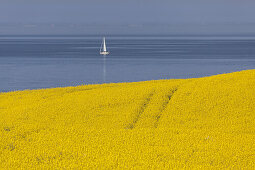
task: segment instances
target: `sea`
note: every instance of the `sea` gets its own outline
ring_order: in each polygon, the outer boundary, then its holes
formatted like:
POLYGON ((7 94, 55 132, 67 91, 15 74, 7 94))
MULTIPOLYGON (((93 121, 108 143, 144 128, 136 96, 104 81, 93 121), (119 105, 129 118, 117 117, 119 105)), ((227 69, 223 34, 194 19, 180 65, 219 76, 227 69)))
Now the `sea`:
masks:
POLYGON ((82 35, 59 35, 37 36, 0 36, 0 92, 6 92, 19 90, 49 88, 93 84, 128 82, 133 82, 164 79, 184 79, 202 77, 250 69, 255 69, 255 36, 213 36, 159 35, 111 35, 106 36, 107 49, 111 52, 106 57, 99 54, 100 47, 102 42, 102 36, 82 35))

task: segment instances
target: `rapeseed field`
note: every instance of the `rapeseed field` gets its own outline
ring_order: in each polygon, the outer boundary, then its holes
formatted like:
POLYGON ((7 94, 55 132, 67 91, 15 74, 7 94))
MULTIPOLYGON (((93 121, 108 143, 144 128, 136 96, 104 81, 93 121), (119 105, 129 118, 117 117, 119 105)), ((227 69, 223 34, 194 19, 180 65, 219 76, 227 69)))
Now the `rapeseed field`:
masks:
POLYGON ((142 82, 95 85, 88 85, 73 87, 21 91, 4 93, 0 93, 0 169, 121 169, 177 169, 181 168, 192 169, 255 169, 255 70, 248 70, 239 72, 195 79, 177 80, 162 80, 142 82))

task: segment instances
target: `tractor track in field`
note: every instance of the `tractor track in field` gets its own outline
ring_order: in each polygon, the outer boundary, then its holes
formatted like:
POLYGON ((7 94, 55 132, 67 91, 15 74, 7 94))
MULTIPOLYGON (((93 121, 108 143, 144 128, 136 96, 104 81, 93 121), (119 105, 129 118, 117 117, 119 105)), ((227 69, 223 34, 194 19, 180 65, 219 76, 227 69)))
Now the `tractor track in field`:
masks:
POLYGON ((152 92, 147 96, 146 100, 145 100, 140 108, 140 111, 139 109, 138 113, 133 120, 126 128, 127 129, 131 129, 135 128, 136 123, 137 123, 141 116, 144 112, 150 102, 150 101, 153 96, 155 92, 154 90, 153 92, 152 92))
MULTIPOLYGON (((149 106, 152 101, 151 100, 154 96, 156 92, 154 91, 148 95, 142 104, 137 113, 134 117, 134 118, 126 127, 126 129, 132 129, 136 128, 138 122, 141 123, 141 121, 146 121, 149 119, 145 120, 144 118, 141 117, 146 117, 149 115, 143 115, 145 114, 149 114, 146 112, 146 108, 147 110, 149 106)), ((166 98, 162 103, 158 105, 159 109, 159 111, 158 112, 150 113, 149 117, 153 117, 152 120, 151 125, 149 125, 149 127, 156 128, 158 127, 159 123, 160 120, 163 115, 163 113, 167 107, 169 103, 170 102, 172 97, 177 90, 177 88, 176 88, 174 89, 173 89, 169 92, 166 94, 164 94, 165 98, 166 98)))
POLYGON ((154 127, 157 128, 159 124, 159 121, 162 116, 162 114, 167 107, 169 103, 170 102, 172 97, 174 94, 178 89, 179 88, 177 88, 173 89, 170 93, 170 94, 167 95, 168 100, 167 100, 163 103, 161 111, 160 111, 156 117, 156 120, 154 124, 154 127))

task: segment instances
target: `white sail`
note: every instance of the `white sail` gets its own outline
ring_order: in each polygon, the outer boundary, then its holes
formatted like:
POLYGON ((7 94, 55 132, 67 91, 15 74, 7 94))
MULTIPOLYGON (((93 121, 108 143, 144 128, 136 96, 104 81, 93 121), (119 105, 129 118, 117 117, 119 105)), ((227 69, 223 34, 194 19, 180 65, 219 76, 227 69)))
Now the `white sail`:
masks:
POLYGON ((100 54, 104 55, 108 55, 110 53, 107 51, 106 44, 105 37, 103 37, 103 41, 101 45, 100 52, 100 54))
POLYGON ((107 51, 106 47, 105 36, 103 39, 103 52, 106 52, 107 51))

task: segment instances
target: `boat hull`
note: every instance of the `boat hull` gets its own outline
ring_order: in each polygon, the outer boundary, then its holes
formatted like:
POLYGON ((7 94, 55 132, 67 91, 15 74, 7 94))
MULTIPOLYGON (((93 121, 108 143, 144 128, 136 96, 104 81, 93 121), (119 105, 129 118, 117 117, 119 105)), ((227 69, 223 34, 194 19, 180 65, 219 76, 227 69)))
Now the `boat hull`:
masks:
POLYGON ((100 52, 101 55, 108 55, 110 53, 106 51, 107 52, 100 52))

